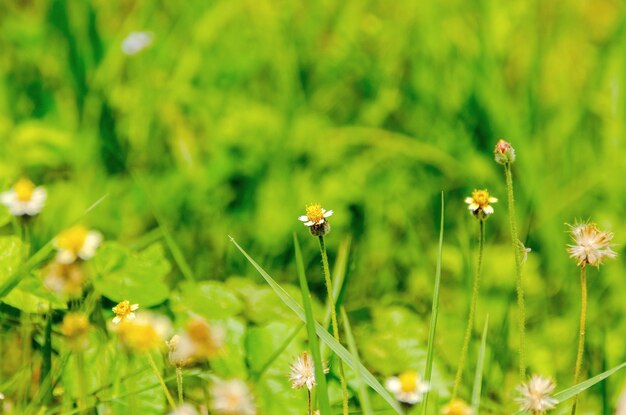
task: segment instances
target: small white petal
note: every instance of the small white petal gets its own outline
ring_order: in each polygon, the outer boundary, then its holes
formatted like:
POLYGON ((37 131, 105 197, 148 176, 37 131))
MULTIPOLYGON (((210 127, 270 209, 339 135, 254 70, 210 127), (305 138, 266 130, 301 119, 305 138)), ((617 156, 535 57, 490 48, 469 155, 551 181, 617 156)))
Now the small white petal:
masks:
POLYGON ((386 389, 395 394, 400 392, 402 389, 401 383, 398 377, 390 377, 386 379, 385 384, 386 389))
POLYGON ((334 212, 333 211, 333 210, 326 211, 322 210, 324 211, 323 216, 325 218, 332 216, 334 212))
POLYGON ((308 221, 304 223, 304 225, 309 227, 314 225, 315 223, 312 221, 308 221))
POLYGON ((117 324, 121 322, 122 318, 118 316, 117 316, 115 317, 114 317, 112 321, 114 323, 112 324, 117 324))
POLYGON ((76 261, 77 257, 76 256, 72 251, 64 249, 60 249, 58 253, 57 252, 56 261, 62 264, 70 264, 76 261))
POLYGON ((474 202, 473 198, 469 197, 466 197, 464 200, 465 203, 469 204, 473 204, 474 202))
POLYGON ((468 209, 472 211, 476 211, 480 207, 479 205, 475 203, 471 203, 468 207, 468 209))
POLYGON ((308 220, 308 216, 304 215, 300 216, 299 215, 298 220, 299 220, 303 222, 307 222, 308 220))
POLYGON ((494 203, 498 202, 498 199, 494 197, 489 197, 488 201, 490 202, 488 203, 494 203))
POLYGON ((487 206, 483 208, 483 212, 487 215, 493 214, 494 212, 494 210, 492 206, 487 206))

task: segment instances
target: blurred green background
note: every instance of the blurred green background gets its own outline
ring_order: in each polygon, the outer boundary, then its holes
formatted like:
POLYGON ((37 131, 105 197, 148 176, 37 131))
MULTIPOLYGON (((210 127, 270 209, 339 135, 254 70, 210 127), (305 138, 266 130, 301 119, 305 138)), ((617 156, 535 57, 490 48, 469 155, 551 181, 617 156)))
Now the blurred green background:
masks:
MULTIPOLYGON (((436 354, 444 401, 461 346, 474 264, 477 226, 462 200, 475 188, 487 188, 500 200, 487 224, 486 260, 476 326, 480 329, 487 313, 490 319, 484 393, 487 408, 511 401, 516 377, 517 344, 513 257, 508 228, 503 170, 493 161, 492 150, 498 138, 507 138, 518 151, 514 171, 519 225, 523 240, 532 250, 525 268, 528 316, 528 358, 532 371, 555 377, 562 388, 572 383, 580 299, 577 267, 566 255, 567 223, 586 218, 615 233, 618 254, 626 231, 625 100, 624 3, 618 0, 527 1, 523 2, 473 1, 289 0, 161 1, 102 0, 81 1, 7 0, 0 3, 0 182, 7 188, 23 174, 48 187, 49 203, 36 224, 36 240, 42 245, 105 193, 110 196, 85 220, 108 238, 128 245, 160 235, 155 213, 172 232, 195 274, 203 280, 227 280, 229 288, 247 280, 231 278, 242 275, 262 283, 227 239, 230 234, 281 282, 296 284, 291 233, 299 233, 309 263, 308 275, 321 300, 324 293, 316 242, 297 219, 307 203, 318 202, 335 212, 327 241, 332 262, 342 240, 352 237, 346 304, 367 367, 382 377, 421 363, 426 340, 433 288, 441 191, 446 197, 442 300, 436 354), (120 44, 133 31, 152 31, 153 43, 135 56, 123 54, 120 44)), ((626 360, 625 269, 620 258, 591 273, 586 375, 595 374, 626 360)), ((581 405, 593 413, 611 414, 624 377, 617 375, 585 395, 581 405)), ((174 267, 169 287, 176 287, 182 273, 174 267)), ((474 341, 469 360, 473 368, 478 341, 474 341)), ((254 330, 269 321, 246 322, 254 330)))

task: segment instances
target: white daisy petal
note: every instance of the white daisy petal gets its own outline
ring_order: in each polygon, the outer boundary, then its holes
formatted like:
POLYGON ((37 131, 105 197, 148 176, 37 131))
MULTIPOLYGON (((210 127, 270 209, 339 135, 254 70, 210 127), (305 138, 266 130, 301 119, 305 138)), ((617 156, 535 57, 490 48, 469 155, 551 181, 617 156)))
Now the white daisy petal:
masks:
POLYGON ((334 210, 330 210, 328 211, 324 211, 324 215, 323 213, 324 218, 326 218, 332 216, 334 212, 332 211, 334 210))
POLYGON ((299 220, 303 222, 307 222, 309 220, 307 216, 305 215, 301 215, 303 216, 299 216, 298 219, 299 220))

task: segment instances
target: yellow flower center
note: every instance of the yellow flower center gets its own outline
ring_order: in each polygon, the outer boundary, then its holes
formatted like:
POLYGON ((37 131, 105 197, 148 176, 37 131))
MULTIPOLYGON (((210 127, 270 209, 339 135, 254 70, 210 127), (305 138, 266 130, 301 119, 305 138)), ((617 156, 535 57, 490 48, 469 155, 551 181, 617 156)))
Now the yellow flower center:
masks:
POLYGON ((204 321, 200 319, 194 319, 187 323, 185 328, 190 338, 191 338, 198 350, 198 354, 210 357, 214 356, 217 352, 219 348, 219 344, 216 343, 210 326, 204 321))
POLYGON ((29 180, 22 177, 14 186, 14 190, 19 201, 23 202, 27 202, 31 200, 33 193, 35 189, 35 185, 29 180))
POLYGON ((83 247, 88 234, 88 230, 83 226, 75 226, 62 232, 57 238, 57 246, 61 249, 69 250, 75 254, 79 253, 83 247))
POLYGON ((486 190, 474 190, 472 194, 472 198, 475 203, 481 208, 484 208, 488 206, 490 197, 489 192, 486 190))
POLYGON ((315 223, 317 223, 322 220, 324 219, 324 214, 323 212, 320 204, 311 204, 313 205, 308 205, 306 208, 306 215, 309 220, 315 223))
POLYGON ((119 324, 118 334, 120 341, 127 347, 138 352, 144 352, 158 348, 164 343, 155 329, 151 324, 147 323, 125 320, 119 324))
POLYGON ((399 375, 399 379, 402 391, 405 392, 411 392, 416 390, 419 378, 417 373, 413 371, 408 371, 399 375))
POLYGON ((123 318, 127 317, 133 311, 130 302, 126 300, 124 300, 118 304, 112 309, 116 316, 123 318))
POLYGON ((64 336, 68 338, 73 339, 84 335, 88 332, 89 328, 89 321, 86 315, 77 313, 68 313, 65 317, 61 326, 61 331, 64 336))
POLYGON ((443 413, 446 415, 466 415, 472 413, 469 407, 464 401, 460 400, 454 400, 444 409, 443 413))

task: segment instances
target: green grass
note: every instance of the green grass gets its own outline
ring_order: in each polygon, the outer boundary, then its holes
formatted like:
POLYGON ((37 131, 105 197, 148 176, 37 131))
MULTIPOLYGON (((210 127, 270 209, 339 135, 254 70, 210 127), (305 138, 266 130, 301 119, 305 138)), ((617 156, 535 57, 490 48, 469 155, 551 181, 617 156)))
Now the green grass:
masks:
MULTIPOLYGON (((380 386, 386 378, 412 368, 433 382, 427 405, 412 410, 433 415, 448 401, 470 296, 475 222, 462 200, 474 189, 486 188, 499 199, 489 223, 476 327, 484 327, 489 314, 489 336, 474 333, 468 356, 484 353, 484 367, 469 357, 460 396, 469 402, 473 383, 468 374, 482 373, 481 414, 515 413, 514 390, 518 383, 515 272, 506 212, 506 189, 500 166, 493 161, 493 146, 500 137, 510 140, 518 155, 513 170, 520 241, 532 249, 523 270, 527 318, 526 353, 527 371, 555 378, 560 391, 572 390, 580 298, 577 268, 565 252, 567 223, 588 218, 614 233, 618 259, 589 272, 588 326, 582 377, 588 379, 626 361, 626 282, 623 263, 626 130, 625 80, 626 10, 619 1, 495 2, 350 0, 334 2, 216 0, 71 2, 43 0, 0 2, 0 193, 24 175, 48 189, 46 208, 28 224, 30 247, 22 241, 23 226, 0 207, 0 390, 11 403, 29 398, 28 413, 62 414, 73 412, 75 373, 59 326, 68 310, 89 313, 92 329, 86 360, 88 382, 101 404, 119 412, 133 405, 149 415, 165 412, 156 377, 118 382, 126 370, 139 370, 142 362, 127 362, 108 326, 115 303, 127 297, 145 309, 170 317, 177 332, 196 314, 229 333, 224 355, 199 362, 192 370, 214 376, 186 378, 185 398, 197 405, 209 403, 209 386, 218 378, 247 380, 262 413, 303 414, 307 403, 286 379, 290 363, 310 343, 302 321, 250 266, 226 235, 233 235, 291 298, 301 298, 292 234, 302 235, 302 265, 310 289, 312 314, 321 327, 329 327, 317 246, 297 219, 307 203, 318 202, 335 212, 326 241, 337 303, 345 308, 343 357, 367 372, 362 380, 380 386), (106 242, 86 265, 85 295, 74 301, 52 295, 41 282, 54 255, 53 238, 75 222, 101 231, 106 242), (134 56, 123 55, 120 44, 131 31, 152 31, 153 44, 134 56), (446 194, 445 225, 440 199, 446 194)), ((624 386, 620 372, 585 390, 578 404, 580 413, 612 414, 624 386)), ((354 412, 369 396, 373 413, 391 411, 389 402, 370 388, 364 396, 357 374, 347 368, 354 412)), ((328 384, 329 401, 337 404, 338 383, 332 366, 328 384)), ((164 351, 164 372, 173 391, 172 373, 164 351)), ((322 339, 322 356, 337 353, 322 339)))

